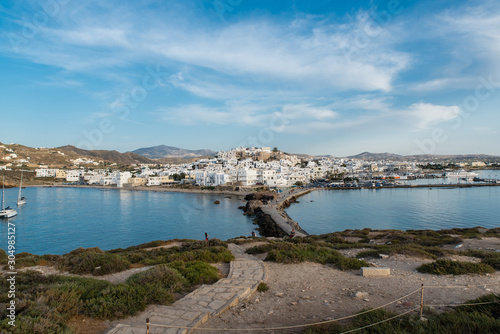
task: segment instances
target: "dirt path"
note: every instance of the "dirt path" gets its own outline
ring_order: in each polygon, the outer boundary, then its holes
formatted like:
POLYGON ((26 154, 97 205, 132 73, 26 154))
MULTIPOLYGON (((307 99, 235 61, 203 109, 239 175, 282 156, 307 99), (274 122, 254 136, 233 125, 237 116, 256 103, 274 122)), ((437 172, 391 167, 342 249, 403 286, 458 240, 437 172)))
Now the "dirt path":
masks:
MULTIPOLYGON (((266 262, 269 291, 255 294, 248 302, 242 303, 216 318, 210 320, 201 327, 207 328, 264 328, 308 324, 320 321, 333 319, 354 314, 365 308, 373 308, 388 303, 419 289, 424 283, 424 301, 426 305, 445 304, 457 304, 492 292, 500 294, 500 272, 488 275, 438 276, 417 273, 416 269, 420 264, 431 261, 397 255, 384 259, 380 259, 370 262, 378 267, 391 267, 391 275, 387 277, 376 277, 369 278, 360 276, 359 271, 351 271, 343 272, 334 268, 314 263, 286 264, 288 265, 266 262), (439 286, 442 288, 433 288, 429 286, 439 286)), ((401 313, 419 305, 420 291, 392 305, 388 309, 401 313)), ((261 333, 299 333, 306 327, 289 330, 268 330, 261 333)), ((494 238, 495 244, 487 240, 488 247, 499 247, 500 240, 494 238)), ((215 333, 213 331, 196 330, 197 334, 215 333)), ((353 256, 358 250, 348 250, 345 255, 353 256)), ((254 245, 248 244, 240 246, 248 248, 254 245)), ((237 333, 250 333, 242 330, 237 333)), ((484 247, 480 242, 477 246, 484 247)))

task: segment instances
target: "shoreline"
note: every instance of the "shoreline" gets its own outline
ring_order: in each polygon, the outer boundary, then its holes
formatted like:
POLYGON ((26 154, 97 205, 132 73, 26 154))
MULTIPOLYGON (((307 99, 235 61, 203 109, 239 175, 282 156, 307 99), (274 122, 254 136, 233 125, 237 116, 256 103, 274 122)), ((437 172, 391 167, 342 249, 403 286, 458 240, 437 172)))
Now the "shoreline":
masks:
MULTIPOLYGON (((297 202, 297 199, 314 191, 321 190, 350 190, 373 189, 388 189, 437 188, 464 188, 500 186, 500 183, 489 183, 485 184, 436 184, 404 185, 361 187, 328 187, 300 189, 301 188, 293 188, 283 193, 274 193, 274 198, 269 202, 260 204, 253 209, 255 217, 254 222, 258 226, 263 237, 280 237, 289 236, 294 228, 296 237, 305 237, 310 234, 301 227, 299 223, 289 216, 285 210, 292 204, 297 202)), ((217 195, 236 196, 240 199, 247 199, 247 206, 253 200, 245 198, 250 195, 260 194, 256 191, 215 190, 197 189, 170 188, 159 186, 118 187, 114 186, 82 185, 70 185, 54 184, 52 185, 26 185, 26 187, 57 188, 87 188, 109 190, 144 191, 165 192, 217 195)))
POLYGON ((158 186, 154 186, 146 187, 148 186, 128 187, 105 186, 91 185, 62 185, 56 184, 54 185, 26 185, 25 187, 33 188, 37 187, 44 188, 86 188, 99 189, 124 191, 142 191, 165 192, 185 193, 202 194, 224 195, 245 196, 254 192, 248 191, 241 191, 219 190, 192 189, 169 188, 158 186))

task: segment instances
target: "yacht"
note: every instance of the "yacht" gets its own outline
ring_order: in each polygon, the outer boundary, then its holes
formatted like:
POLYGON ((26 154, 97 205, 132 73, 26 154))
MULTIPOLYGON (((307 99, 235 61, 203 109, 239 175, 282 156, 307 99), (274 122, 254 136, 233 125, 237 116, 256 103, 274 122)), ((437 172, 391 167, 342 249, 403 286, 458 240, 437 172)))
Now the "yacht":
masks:
POLYGON ((463 178, 467 179, 471 179, 480 175, 478 174, 473 172, 469 172, 463 169, 455 172, 449 172, 445 174, 445 177, 449 178, 450 177, 455 178, 459 178, 463 179, 463 178))
POLYGON ((22 185, 23 172, 21 170, 21 179, 19 189, 18 197, 17 201, 17 205, 20 206, 26 204, 27 201, 26 197, 24 197, 21 195, 22 185))
POLYGON ((11 206, 6 207, 4 206, 5 198, 4 190, 5 188, 4 183, 5 185, 5 176, 3 177, 2 190, 2 203, 0 213, 0 218, 11 218, 16 216, 17 215, 17 211, 11 208, 9 207, 11 206))

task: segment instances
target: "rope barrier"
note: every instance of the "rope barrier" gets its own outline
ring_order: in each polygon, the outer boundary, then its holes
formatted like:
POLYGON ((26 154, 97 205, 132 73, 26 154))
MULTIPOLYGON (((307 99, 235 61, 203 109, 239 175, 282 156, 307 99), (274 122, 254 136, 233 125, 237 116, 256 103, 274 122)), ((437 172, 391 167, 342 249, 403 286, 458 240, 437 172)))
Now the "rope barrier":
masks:
MULTIPOLYGON (((423 293, 424 288, 456 288, 479 287, 483 287, 495 285, 500 285, 500 283, 495 283, 491 284, 466 285, 454 286, 437 286, 423 285, 418 289, 406 295, 395 300, 372 309, 367 310, 353 315, 345 316, 340 318, 312 323, 296 325, 274 327, 260 328, 218 328, 177 326, 149 323, 149 319, 147 319, 147 325, 149 331, 149 326, 167 328, 173 328, 189 330, 222 331, 232 331, 236 332, 241 331, 249 331, 253 332, 260 331, 268 331, 293 329, 323 325, 356 317, 388 306, 413 295, 419 292, 423 293)), ((420 303, 422 304, 420 306, 390 318, 362 327, 341 333, 342 334, 346 334, 377 325, 397 318, 418 310, 423 310, 423 307, 447 307, 470 306, 491 304, 500 302, 496 301, 493 302, 473 303, 465 304, 433 305, 420 303)))
POLYGON ((206 328, 198 327, 184 327, 169 325, 155 324, 149 323, 150 326, 162 327, 167 328, 176 328, 190 330, 197 330, 220 331, 269 331, 276 330, 293 329, 313 326, 322 325, 339 321, 348 319, 380 309, 397 302, 410 296, 418 292, 422 289, 420 288, 406 295, 395 300, 375 308, 352 315, 330 320, 307 324, 284 326, 279 327, 261 328, 253 328, 243 329, 239 328, 235 329, 206 328))
POLYGON ((413 312, 419 309, 419 307, 416 308, 395 316, 378 322, 368 325, 355 329, 340 333, 341 334, 345 334, 350 333, 367 328, 392 320, 405 315, 409 313, 413 312))
POLYGON ((465 306, 469 306, 482 305, 500 303, 497 301, 493 301, 495 302, 486 302, 478 303, 460 304, 454 304, 442 305, 436 304, 430 305, 426 304, 423 306, 430 307, 454 307, 465 306))
POLYGON ((500 285, 500 283, 485 283, 487 284, 483 284, 465 285, 461 285, 451 286, 449 285, 445 286, 433 285, 424 285, 425 288, 460 288, 479 287, 483 287, 500 285))

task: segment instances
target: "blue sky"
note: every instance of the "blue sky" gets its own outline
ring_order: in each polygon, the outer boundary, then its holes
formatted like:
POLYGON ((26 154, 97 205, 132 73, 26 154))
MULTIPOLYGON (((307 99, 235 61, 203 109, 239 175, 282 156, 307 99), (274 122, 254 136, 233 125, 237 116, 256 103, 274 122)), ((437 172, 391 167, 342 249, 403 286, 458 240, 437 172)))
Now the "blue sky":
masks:
POLYGON ((0 2, 0 107, 2 119, 0 142, 49 147, 70 144, 89 149, 115 149, 123 152, 162 144, 191 149, 208 148, 219 151, 239 146, 276 146, 287 152, 347 156, 365 151, 404 154, 455 154, 480 153, 500 155, 499 113, 500 97, 500 4, 496 1, 396 1, 258 1, 254 0, 142 1, 86 1, 66 0, 4 1, 0 2))

